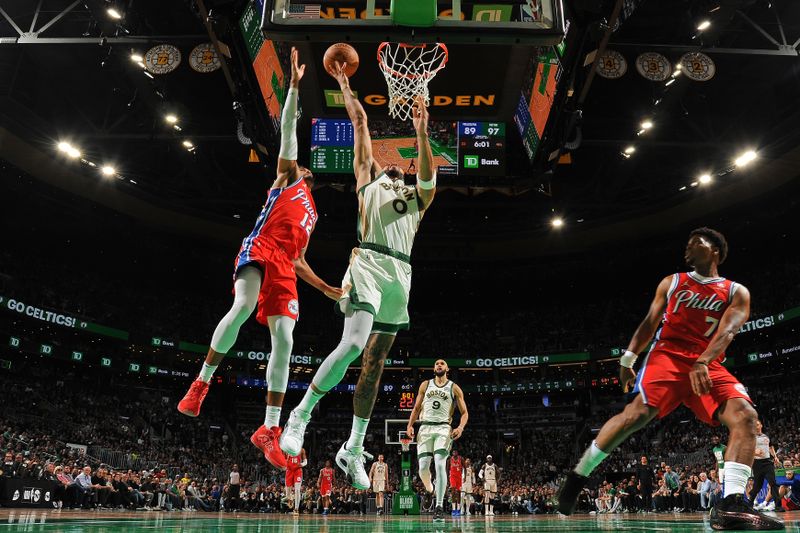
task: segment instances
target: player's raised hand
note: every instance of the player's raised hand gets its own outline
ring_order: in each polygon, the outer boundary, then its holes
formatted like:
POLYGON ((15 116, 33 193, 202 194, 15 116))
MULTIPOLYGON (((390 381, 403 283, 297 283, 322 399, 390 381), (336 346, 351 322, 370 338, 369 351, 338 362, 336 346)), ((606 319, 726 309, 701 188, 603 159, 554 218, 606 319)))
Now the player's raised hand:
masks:
POLYGON ((695 394, 699 396, 707 394, 710 392, 712 385, 712 381, 709 374, 708 365, 701 363, 695 363, 692 367, 689 374, 692 389, 695 394))
POLYGON ((291 77, 290 84, 293 88, 297 88, 299 86, 299 82, 302 78, 304 74, 305 70, 305 64, 299 65, 299 54, 298 50, 294 47, 292 47, 291 52, 291 77))
POLYGON ((415 130, 418 134, 427 132, 427 129, 429 117, 428 110, 425 104, 424 99, 421 95, 416 95, 414 103, 412 117, 413 123, 415 130))
POLYGON ((620 371, 619 378, 620 384, 624 393, 628 393, 636 379, 636 373, 632 368, 628 368, 624 366, 620 366, 620 371))
POLYGON ((339 83, 341 87, 345 87, 349 86, 349 80, 346 73, 347 63, 343 62, 335 61, 333 66, 328 70, 329 74, 335 78, 339 83))

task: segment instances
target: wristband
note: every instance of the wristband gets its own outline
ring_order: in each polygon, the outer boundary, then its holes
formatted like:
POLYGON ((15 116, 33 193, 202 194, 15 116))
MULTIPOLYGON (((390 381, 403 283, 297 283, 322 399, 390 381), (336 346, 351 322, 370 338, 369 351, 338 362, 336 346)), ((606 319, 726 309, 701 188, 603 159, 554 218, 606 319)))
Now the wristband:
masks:
POLYGON ((636 354, 628 350, 627 349, 620 358, 620 365, 627 368, 633 368, 634 365, 638 357, 636 354))
POLYGON ((437 179, 436 173, 434 173, 432 179, 428 181, 425 181, 421 179, 417 179, 417 184, 421 189, 426 190, 431 190, 436 188, 436 177, 437 179))

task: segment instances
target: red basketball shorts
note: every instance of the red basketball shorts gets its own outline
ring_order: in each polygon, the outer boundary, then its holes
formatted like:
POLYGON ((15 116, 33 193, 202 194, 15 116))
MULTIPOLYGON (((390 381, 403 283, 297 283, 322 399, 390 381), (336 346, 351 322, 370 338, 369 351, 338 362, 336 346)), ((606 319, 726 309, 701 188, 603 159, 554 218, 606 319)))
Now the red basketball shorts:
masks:
POLYGON ((715 412, 725 401, 734 398, 742 398, 753 404, 744 386, 725 368, 717 360, 709 365, 709 373, 712 384, 710 393, 698 397, 692 390, 689 374, 694 362, 694 358, 654 349, 646 358, 637 376, 635 391, 641 393, 644 403, 658 410, 658 417, 662 418, 676 409, 680 404, 684 404, 694 412, 698 419, 711 426, 720 425, 714 418, 715 412))
POLYGON ((285 479, 285 486, 289 487, 293 487, 296 483, 302 483, 303 475, 302 470, 298 469, 288 470, 287 469, 285 479))
POLYGON ((254 265, 262 271, 262 283, 259 295, 256 318, 262 325, 268 325, 267 317, 276 315, 285 316, 297 320, 299 313, 299 307, 295 269, 291 260, 282 249, 257 239, 247 250, 241 249, 235 261, 235 273, 245 266, 254 265))
POLYGON ((332 489, 331 485, 323 484, 322 484, 320 488, 320 493, 322 497, 330 497, 332 490, 332 489))
POLYGON ((462 476, 455 476, 451 475, 449 479, 449 484, 452 489, 460 491, 462 486, 462 476))

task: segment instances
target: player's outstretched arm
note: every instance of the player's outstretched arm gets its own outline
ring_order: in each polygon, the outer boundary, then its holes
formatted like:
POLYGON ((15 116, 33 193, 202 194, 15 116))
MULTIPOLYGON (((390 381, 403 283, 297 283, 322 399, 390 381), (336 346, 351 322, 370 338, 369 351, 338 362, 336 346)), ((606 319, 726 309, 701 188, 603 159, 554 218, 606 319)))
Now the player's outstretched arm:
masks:
POLYGON ((627 350, 620 359, 620 383, 624 392, 628 392, 631 385, 635 380, 636 375, 632 368, 638 355, 651 341, 662 319, 666 305, 668 292, 674 276, 666 276, 659 284, 647 314, 637 328, 629 343, 627 350))
POLYGON ((298 277, 330 298, 337 302, 341 298, 344 292, 342 288, 330 286, 317 275, 306 261, 305 256, 306 249, 304 248, 301 252, 298 258, 292 261, 296 273, 298 277))
POLYGON ((291 53, 291 74, 290 85, 282 111, 281 122, 281 143, 277 166, 277 176, 272 188, 285 186, 297 180, 300 171, 297 162, 298 147, 296 131, 297 127, 298 94, 300 81, 304 75, 305 65, 300 65, 298 51, 293 47, 291 53))
POLYGON ((456 440, 460 438, 467 423, 469 416, 462 389, 457 385, 454 384, 453 389, 453 393, 457 407, 460 413, 460 422, 458 426, 452 430, 451 435, 452 439, 456 440))
POLYGON ((409 418, 406 431, 409 437, 413 438, 415 434, 413 425, 417 420, 420 414, 425 393, 427 389, 428 381, 424 381, 420 386, 415 403, 409 418))
POLYGON ((706 349, 697 359, 690 372, 690 379, 693 391, 698 395, 706 394, 710 391, 712 383, 708 371, 708 365, 719 357, 729 345, 742 326, 749 319, 750 309, 750 293, 744 286, 738 285, 731 303, 724 313, 713 336, 706 349))
POLYGON ((427 209, 432 202, 435 195, 436 187, 436 171, 433 167, 433 157, 428 134, 428 129, 429 115, 422 96, 417 96, 415 100, 413 111, 413 123, 415 128, 417 139, 419 162, 416 188, 421 201, 423 209, 427 209))
POLYGON ((354 128, 354 169, 357 191, 374 179, 378 166, 373 159, 371 138, 369 132, 367 116, 363 107, 354 94, 349 84, 349 80, 345 72, 346 63, 335 62, 335 72, 329 72, 339 83, 342 92, 346 110, 354 128))

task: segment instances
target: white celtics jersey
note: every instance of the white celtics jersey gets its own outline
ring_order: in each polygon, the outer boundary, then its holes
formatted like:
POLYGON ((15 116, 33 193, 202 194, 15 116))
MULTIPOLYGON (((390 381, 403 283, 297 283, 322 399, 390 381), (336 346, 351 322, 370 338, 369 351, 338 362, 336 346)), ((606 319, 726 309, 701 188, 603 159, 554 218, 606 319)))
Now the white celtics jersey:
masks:
POLYGON ((496 481, 496 464, 489 465, 488 463, 484 465, 483 469, 484 473, 484 480, 489 482, 496 481))
POLYGON ((385 480, 386 476, 386 463, 375 462, 374 480, 381 481, 385 480))
POLYGON ((370 243, 389 248, 410 257, 414 239, 421 217, 419 200, 415 186, 404 184, 402 180, 394 181, 382 172, 377 178, 361 189, 362 201, 359 224, 359 240, 363 243, 370 243))
POLYGON ((437 386, 434 379, 431 379, 428 384, 422 405, 422 409, 420 419, 423 423, 442 423, 450 424, 454 410, 453 391, 453 382, 448 380, 443 387, 437 386))

